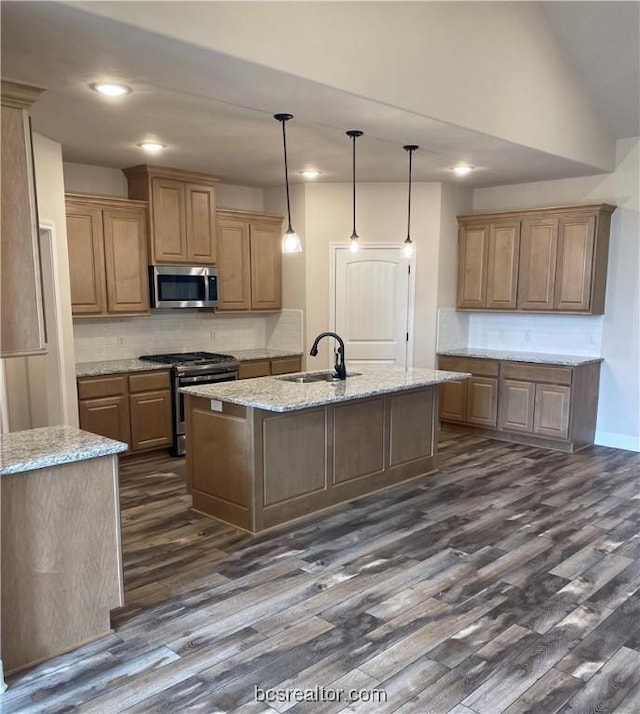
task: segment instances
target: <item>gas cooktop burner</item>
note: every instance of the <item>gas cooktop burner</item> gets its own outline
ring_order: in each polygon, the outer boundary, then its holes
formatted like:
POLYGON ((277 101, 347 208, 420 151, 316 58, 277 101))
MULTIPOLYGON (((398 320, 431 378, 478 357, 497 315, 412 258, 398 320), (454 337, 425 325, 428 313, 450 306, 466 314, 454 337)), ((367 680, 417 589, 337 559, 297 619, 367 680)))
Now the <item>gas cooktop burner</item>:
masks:
POLYGON ((235 362, 234 356, 207 352, 189 352, 187 353, 175 353, 155 355, 146 355, 140 356, 140 359, 165 364, 177 365, 196 364, 209 364, 225 362, 235 362))

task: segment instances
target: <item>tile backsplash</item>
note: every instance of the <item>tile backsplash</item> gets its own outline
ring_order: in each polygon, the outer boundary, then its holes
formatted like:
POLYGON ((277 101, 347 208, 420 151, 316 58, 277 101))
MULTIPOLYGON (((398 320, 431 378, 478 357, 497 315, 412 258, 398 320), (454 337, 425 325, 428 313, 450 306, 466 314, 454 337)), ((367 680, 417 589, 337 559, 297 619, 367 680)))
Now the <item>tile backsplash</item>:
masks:
POLYGON ((459 312, 452 308, 438 309, 437 350, 442 351, 468 347, 504 350, 595 356, 601 355, 603 316, 589 316, 493 313, 483 312, 459 312))
POLYGON ((179 351, 209 351, 222 352, 240 349, 268 348, 291 351, 302 351, 302 310, 284 310, 280 313, 264 315, 223 315, 195 310, 156 310, 152 315, 126 318, 84 319, 74 319, 74 341, 76 362, 133 358, 141 355, 179 351))

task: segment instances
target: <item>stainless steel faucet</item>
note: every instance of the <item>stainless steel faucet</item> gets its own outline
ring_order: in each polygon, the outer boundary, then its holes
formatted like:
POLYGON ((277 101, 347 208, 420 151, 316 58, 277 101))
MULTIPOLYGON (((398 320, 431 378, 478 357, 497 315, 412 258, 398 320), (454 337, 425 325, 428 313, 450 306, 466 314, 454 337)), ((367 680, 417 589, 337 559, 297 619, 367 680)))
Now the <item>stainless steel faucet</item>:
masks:
POLYGON ((335 372, 335 376, 341 380, 345 380, 347 376, 345 360, 345 349, 344 342, 340 336, 333 332, 323 332, 316 337, 310 351, 310 356, 317 356, 318 352, 318 345, 321 339, 325 337, 334 337, 338 343, 338 347, 335 353, 335 362, 334 366, 335 372))

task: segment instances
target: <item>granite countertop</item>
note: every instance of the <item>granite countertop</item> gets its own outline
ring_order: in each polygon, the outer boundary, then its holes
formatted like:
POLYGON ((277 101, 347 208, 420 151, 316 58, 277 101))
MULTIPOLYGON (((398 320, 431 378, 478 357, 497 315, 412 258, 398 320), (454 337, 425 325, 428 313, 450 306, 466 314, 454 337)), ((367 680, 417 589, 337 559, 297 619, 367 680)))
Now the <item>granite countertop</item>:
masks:
POLYGON ((15 474, 127 451, 128 446, 124 443, 100 436, 68 426, 54 426, 9 433, 0 435, 0 476, 15 474))
POLYGON ((184 387, 179 391, 196 396, 276 412, 284 412, 314 407, 337 402, 345 401, 438 384, 471 376, 467 373, 441 371, 421 368, 406 370, 400 368, 366 367, 361 369, 363 373, 358 376, 350 376, 345 381, 329 382, 317 382, 304 384, 285 381, 277 377, 264 377, 202 386, 184 387))
POLYGON ((254 349, 230 350, 228 353, 234 356, 239 361, 243 361, 265 359, 269 359, 281 357, 294 357, 303 355, 301 351, 286 351, 263 348, 258 348, 254 349))
POLYGON ((512 361, 565 366, 579 366, 587 364, 596 363, 604 361, 602 357, 592 356, 583 356, 560 354, 555 354, 501 350, 497 350, 481 348, 461 348, 453 350, 440 351, 436 354, 443 356, 470 357, 500 360, 505 361, 512 361))
MULTIPOLYGON (((76 377, 94 376, 141 371, 170 369, 170 365, 142 360, 136 358, 111 360, 76 363, 76 377)), ((231 355, 239 361, 243 361, 298 356, 303 354, 299 351, 286 351, 263 348, 256 349, 228 350, 223 352, 231 355)))
POLYGON ((157 370, 166 370, 170 369, 170 365, 153 362, 133 358, 129 359, 112 360, 78 363, 76 365, 76 377, 94 376, 140 371, 157 370))

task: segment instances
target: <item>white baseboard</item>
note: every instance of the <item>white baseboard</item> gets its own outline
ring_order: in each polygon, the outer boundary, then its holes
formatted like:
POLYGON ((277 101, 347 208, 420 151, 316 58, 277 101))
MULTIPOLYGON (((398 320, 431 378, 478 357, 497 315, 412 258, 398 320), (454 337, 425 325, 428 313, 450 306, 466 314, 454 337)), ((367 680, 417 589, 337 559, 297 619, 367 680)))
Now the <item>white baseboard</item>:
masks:
POLYGON ((595 444, 597 445, 633 451, 640 452, 640 436, 634 436, 608 432, 597 431, 595 435, 595 444))

